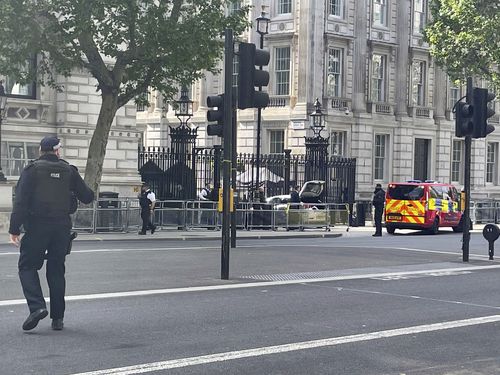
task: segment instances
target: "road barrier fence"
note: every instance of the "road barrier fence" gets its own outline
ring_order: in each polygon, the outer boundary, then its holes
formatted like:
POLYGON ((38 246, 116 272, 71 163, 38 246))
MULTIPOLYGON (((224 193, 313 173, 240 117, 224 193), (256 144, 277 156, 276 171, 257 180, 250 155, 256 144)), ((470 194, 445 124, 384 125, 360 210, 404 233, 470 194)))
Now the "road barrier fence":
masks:
MULTIPOLYGON (((327 230, 336 225, 349 225, 350 210, 348 204, 331 203, 327 204, 273 204, 250 202, 240 202, 235 204, 235 212, 237 229, 252 230, 277 230, 281 228, 288 230, 301 230, 313 228, 322 228, 327 230)), ((141 210, 138 199, 128 198, 107 198, 98 200, 89 205, 80 205, 73 215, 73 227, 76 231, 93 233, 108 232, 125 232, 138 231, 142 224, 140 214, 141 210)), ((200 229, 215 230, 220 230, 222 223, 222 215, 217 209, 217 202, 209 201, 169 201, 157 201, 152 219, 153 223, 161 229, 194 230, 200 229)))

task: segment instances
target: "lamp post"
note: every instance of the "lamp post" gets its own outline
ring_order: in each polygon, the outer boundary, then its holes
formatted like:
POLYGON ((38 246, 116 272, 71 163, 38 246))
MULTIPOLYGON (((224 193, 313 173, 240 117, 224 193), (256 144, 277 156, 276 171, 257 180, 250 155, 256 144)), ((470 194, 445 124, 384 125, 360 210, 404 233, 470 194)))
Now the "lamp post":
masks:
POLYGON ((6 117, 6 112, 7 96, 5 96, 5 93, 4 88, 1 82, 0 83, 0 182, 6 182, 7 180, 2 170, 1 164, 2 164, 1 158, 2 152, 1 147, 2 143, 1 136, 1 127, 3 119, 6 117))
POLYGON ((323 115, 321 105, 318 98, 316 98, 314 105, 314 110, 315 111, 310 114, 311 120, 310 128, 311 128, 313 132, 315 137, 321 137, 320 133, 324 128, 323 119, 323 115))
MULTIPOLYGON (((257 116, 257 129, 256 152, 256 168, 257 172, 256 176, 255 181, 256 190, 258 191, 260 182, 260 159, 261 137, 261 113, 262 109, 258 107, 257 116)), ((256 22, 257 30, 260 36, 260 49, 263 49, 264 45, 264 36, 269 33, 269 27, 270 19, 266 16, 265 7, 266 6, 262 5, 261 15, 256 18, 256 22)), ((262 87, 259 87, 259 91, 262 91, 262 87)), ((260 70, 263 69, 261 65, 260 70)), ((255 191, 253 195, 255 195, 255 191)))
POLYGON ((187 126, 187 123, 193 115, 193 101, 189 99, 188 95, 188 91, 186 86, 182 86, 181 90, 181 94, 180 99, 176 101, 177 107, 175 111, 175 115, 179 120, 181 124, 181 128, 187 126))
MULTIPOLYGON (((176 177, 178 185, 174 187, 174 198, 181 199, 194 198, 195 194, 194 177, 194 169, 193 167, 187 176, 185 167, 190 168, 187 164, 187 159, 188 147, 191 146, 191 153, 193 151, 197 136, 197 128, 191 129, 188 125, 188 121, 193 115, 193 101, 189 99, 187 87, 182 85, 180 98, 176 102, 175 116, 179 119, 180 125, 174 128, 170 126, 171 146, 174 156, 178 162, 178 169, 176 177), (183 192, 179 192, 178 184, 180 184, 183 192)), ((194 164, 194 156, 192 160, 194 164)))
POLYGON ((305 138, 306 152, 306 160, 307 164, 306 173, 306 180, 321 180, 326 181, 326 163, 328 156, 329 137, 325 138, 320 134, 325 127, 323 119, 324 115, 322 111, 321 104, 317 97, 314 104, 314 110, 310 115, 310 127, 314 136, 305 138))

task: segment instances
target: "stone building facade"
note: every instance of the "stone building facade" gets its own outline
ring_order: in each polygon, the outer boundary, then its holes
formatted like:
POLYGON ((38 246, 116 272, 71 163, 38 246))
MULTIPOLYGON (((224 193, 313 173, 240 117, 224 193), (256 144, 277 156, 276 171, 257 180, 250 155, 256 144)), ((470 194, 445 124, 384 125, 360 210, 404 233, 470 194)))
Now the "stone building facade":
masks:
MULTIPOLYGON (((428 0, 254 0, 251 17, 255 21, 263 4, 270 19, 269 34, 265 36, 265 46, 270 52, 270 105, 262 113, 262 153, 280 153, 284 149, 291 149, 293 153, 305 153, 304 137, 308 131, 309 118, 315 98, 320 98, 325 116, 326 130, 330 137, 330 154, 357 158, 356 195, 357 199, 370 198, 374 184, 414 179, 439 181, 459 185, 463 184, 464 141, 454 137, 454 117, 452 110, 454 103, 465 94, 465 88, 455 86, 434 62, 421 32, 429 17, 428 0)), ((476 197, 500 197, 499 158, 500 129, 484 139, 472 141, 472 190, 476 197)), ((191 93, 195 111, 191 124, 198 127, 198 146, 207 148, 220 141, 206 135, 206 96, 223 92, 223 75, 207 74, 205 78, 192 86, 191 93)), ((168 127, 178 124, 171 110, 164 112, 161 98, 153 98, 153 106, 138 113, 138 122, 147 128, 144 144, 152 146, 168 146, 168 127)), ((238 113, 238 152, 255 152, 257 110, 245 110, 238 113)), ((259 45, 259 36, 254 29, 241 37, 259 45)), ((498 126, 498 113, 491 121, 498 126)), ((481 82, 476 82, 477 86, 486 86, 481 82)), ((496 103, 497 114, 500 109, 496 103)))
MULTIPOLYGON (((1 153, 2 169, 8 181, 6 185, 10 191, 17 181, 22 170, 29 160, 37 158, 40 139, 48 135, 57 135, 63 144, 62 157, 70 163, 78 167, 83 176, 90 142, 96 124, 101 104, 101 98, 96 89, 96 80, 85 71, 74 71, 71 77, 58 76, 58 84, 64 88, 59 92, 51 88, 33 84, 21 86, 4 76, 5 90, 8 96, 6 117, 2 123, 1 132, 2 138, 1 153)), ((140 183, 140 177, 137 170, 137 148, 141 141, 143 129, 138 129, 136 125, 136 107, 133 102, 119 109, 111 129, 105 158, 100 191, 115 191, 121 196, 136 196, 137 187, 140 183)), ((9 204, 5 201, 4 206, 9 204)))

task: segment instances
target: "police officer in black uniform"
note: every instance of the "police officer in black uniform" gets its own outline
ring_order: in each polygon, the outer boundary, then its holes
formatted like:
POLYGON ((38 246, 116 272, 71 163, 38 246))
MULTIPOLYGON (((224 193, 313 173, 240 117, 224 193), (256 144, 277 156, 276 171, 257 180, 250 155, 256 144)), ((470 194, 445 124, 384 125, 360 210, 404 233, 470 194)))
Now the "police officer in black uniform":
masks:
POLYGON ((147 230, 151 230, 151 234, 155 233, 156 227, 151 220, 154 211, 156 199, 155 194, 151 190, 148 184, 143 183, 139 197, 139 201, 141 209, 142 228, 138 235, 145 235, 147 232, 147 230))
POLYGON ((374 219, 376 228, 376 232, 371 236, 377 237, 382 236, 382 218, 384 209, 385 199, 385 192, 382 188, 381 184, 376 184, 375 191, 374 189, 372 203, 375 209, 374 215, 374 219))
POLYGON ((30 163, 22 172, 16 188, 15 200, 9 228, 10 241, 20 247, 20 256, 18 264, 19 276, 24 294, 28 304, 30 314, 23 324, 23 330, 30 330, 36 327, 39 321, 48 315, 40 283, 38 272, 47 258, 46 275, 50 293, 50 316, 52 320, 52 330, 62 330, 65 307, 65 258, 70 244, 71 230, 72 193, 80 201, 87 204, 93 201, 94 193, 83 181, 76 167, 59 158, 60 140, 50 136, 42 139, 40 143, 40 158, 30 163), (26 234, 20 240, 20 229, 23 225, 26 234))

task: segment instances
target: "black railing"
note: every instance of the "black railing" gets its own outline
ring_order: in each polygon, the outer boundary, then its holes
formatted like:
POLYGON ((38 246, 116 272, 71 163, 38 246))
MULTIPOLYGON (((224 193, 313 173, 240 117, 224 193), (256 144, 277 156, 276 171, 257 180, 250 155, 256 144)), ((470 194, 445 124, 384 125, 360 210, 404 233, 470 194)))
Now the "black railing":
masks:
MULTIPOLYGON (((261 155, 260 162, 260 171, 256 171, 255 154, 242 153, 237 156, 236 168, 238 198, 242 201, 250 200, 254 191, 258 188, 255 184, 257 173, 259 173, 259 181, 265 192, 266 197, 280 195, 289 194, 290 187, 297 185, 301 186, 312 176, 318 176, 325 181, 325 191, 324 198, 326 202, 337 203, 354 203, 354 197, 356 159, 336 156, 330 156, 321 161, 320 165, 316 165, 314 160, 308 160, 306 155, 292 155, 288 149, 282 154, 261 155), (317 171, 311 175, 310 170, 317 171)), ((160 200, 181 199, 185 200, 196 199, 197 193, 208 183, 216 187, 217 183, 216 179, 217 170, 222 164, 222 152, 218 152, 219 157, 215 157, 216 151, 212 148, 195 148, 190 152, 181 155, 168 148, 149 147, 138 149, 138 168, 144 182, 148 182, 160 200)))

